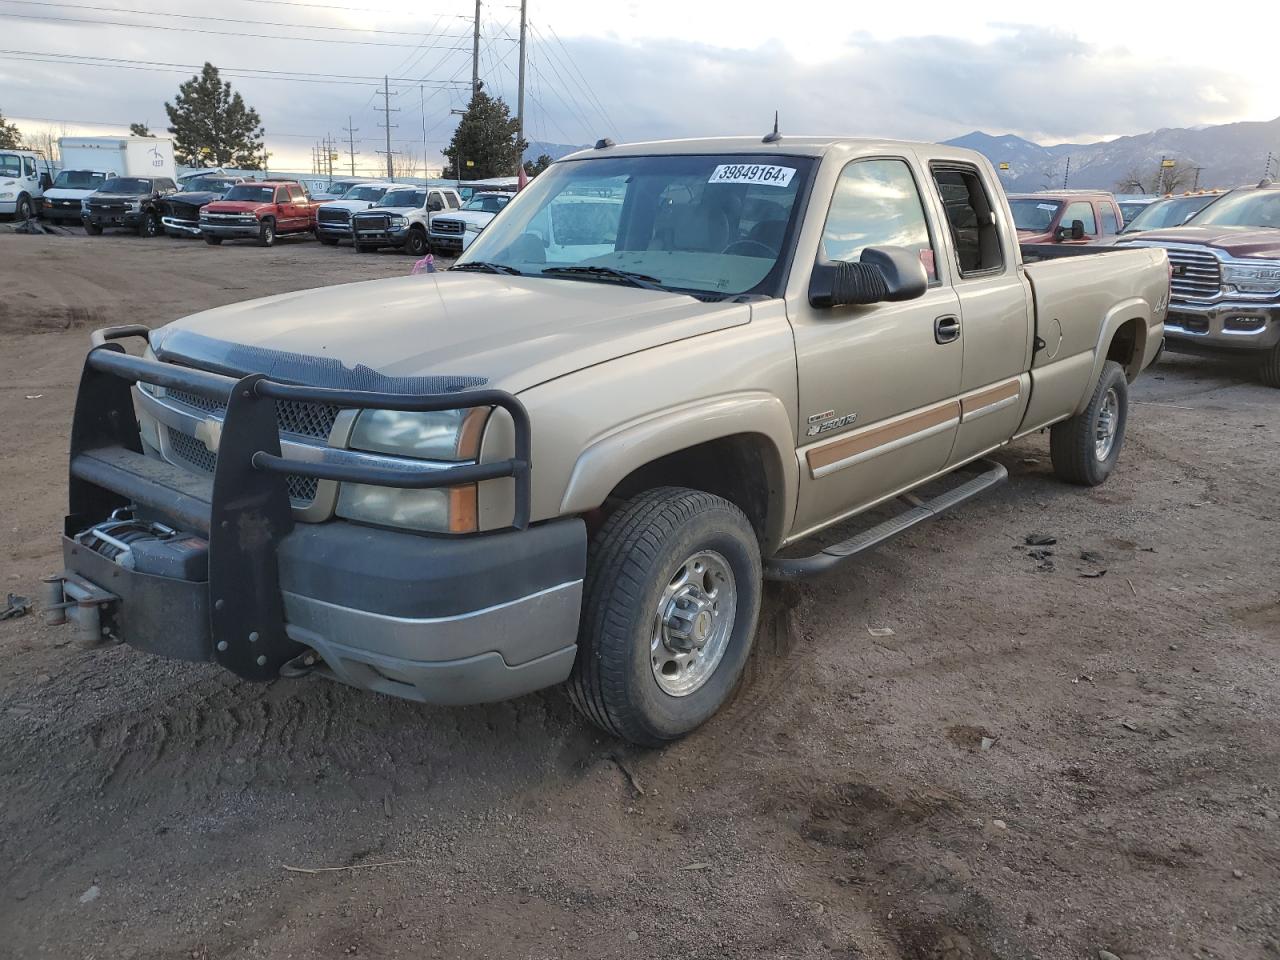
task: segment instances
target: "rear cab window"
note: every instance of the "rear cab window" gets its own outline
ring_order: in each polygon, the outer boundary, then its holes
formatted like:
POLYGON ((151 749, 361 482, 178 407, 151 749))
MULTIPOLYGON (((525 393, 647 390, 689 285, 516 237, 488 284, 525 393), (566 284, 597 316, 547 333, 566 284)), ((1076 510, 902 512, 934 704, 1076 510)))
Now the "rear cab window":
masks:
POLYGON ((1115 208, 1112 204, 1104 201, 1101 206, 1102 232, 1104 236, 1116 235, 1120 229, 1120 225, 1115 208))
POLYGON ((956 267, 962 279, 1002 272, 1005 264, 998 217, 990 195, 977 168, 963 163, 935 162, 929 165, 936 189, 942 204, 956 259, 956 267))
POLYGON ((914 252, 924 266, 931 285, 939 282, 935 252, 919 189, 908 163, 901 158, 867 158, 850 161, 842 170, 834 191, 823 232, 821 252, 829 261, 856 262, 865 248, 875 246, 898 246, 914 252))

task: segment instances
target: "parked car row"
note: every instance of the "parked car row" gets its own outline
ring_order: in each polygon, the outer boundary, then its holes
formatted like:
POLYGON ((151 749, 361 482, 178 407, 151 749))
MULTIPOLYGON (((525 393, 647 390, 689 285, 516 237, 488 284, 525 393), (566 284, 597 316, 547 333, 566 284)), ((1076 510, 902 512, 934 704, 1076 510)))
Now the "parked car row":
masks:
POLYGON ((346 187, 338 198, 323 200, 312 195, 304 182, 293 180, 253 180, 216 171, 189 177, 179 185, 170 177, 121 177, 86 171, 62 171, 69 182, 94 190, 81 190, 82 198, 61 200, 49 208, 49 218, 62 221, 78 219, 90 235, 99 236, 108 228, 128 229, 142 236, 202 237, 211 246, 233 239, 250 239, 269 247, 280 237, 313 235, 327 246, 349 241, 360 254, 389 246, 419 257, 430 251, 452 256, 460 254, 512 197, 506 192, 478 192, 464 204, 457 189, 444 186, 423 186, 381 181, 353 181, 335 186, 346 187))

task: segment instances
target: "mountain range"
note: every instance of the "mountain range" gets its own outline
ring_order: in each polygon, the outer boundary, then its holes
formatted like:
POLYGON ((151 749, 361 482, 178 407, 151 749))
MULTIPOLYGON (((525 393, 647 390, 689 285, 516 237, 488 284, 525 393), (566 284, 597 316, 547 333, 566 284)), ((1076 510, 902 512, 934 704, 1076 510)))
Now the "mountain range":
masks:
POLYGON ((1069 187, 1139 192, 1125 186, 1134 174, 1144 181, 1154 180, 1162 157, 1177 161, 1178 166, 1191 173, 1179 189, 1191 189, 1195 182, 1194 168, 1199 168, 1198 183, 1199 188, 1231 187, 1259 181, 1270 161, 1269 175, 1275 178, 1280 171, 1280 117, 1266 122, 1246 122, 1183 128, 1168 128, 1093 144, 1066 143, 1046 147, 1014 135, 994 135, 978 131, 948 140, 947 144, 974 149, 988 157, 994 164, 1009 163, 1009 170, 1000 172, 1007 191, 1062 189, 1065 177, 1069 187))

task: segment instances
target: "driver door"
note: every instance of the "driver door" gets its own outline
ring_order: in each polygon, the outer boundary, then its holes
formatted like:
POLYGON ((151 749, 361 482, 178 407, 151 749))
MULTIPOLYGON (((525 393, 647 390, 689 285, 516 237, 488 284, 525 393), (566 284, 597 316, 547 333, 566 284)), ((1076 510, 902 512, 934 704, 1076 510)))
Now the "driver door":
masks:
POLYGON ((798 367, 801 494, 794 529, 799 534, 855 512, 944 468, 958 429, 962 355, 959 301, 943 270, 948 261, 926 214, 919 185, 920 176, 903 156, 853 159, 840 172, 826 219, 820 247, 830 261, 856 261, 867 246, 894 245, 918 252, 931 282, 923 296, 906 302, 814 308, 806 296, 789 300, 787 308, 794 332, 798 367))

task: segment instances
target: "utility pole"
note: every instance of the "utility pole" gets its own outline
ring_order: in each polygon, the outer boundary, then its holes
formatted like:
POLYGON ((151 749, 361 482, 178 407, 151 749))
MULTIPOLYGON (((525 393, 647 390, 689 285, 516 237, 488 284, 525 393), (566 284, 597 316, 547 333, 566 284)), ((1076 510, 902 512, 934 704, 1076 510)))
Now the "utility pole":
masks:
POLYGON ((1165 174, 1164 173, 1167 157, 1162 154, 1160 161, 1160 169, 1156 193, 1158 196, 1163 195, 1164 191, 1165 174))
POLYGON ((1064 190, 1068 188, 1071 160, 1071 156, 1067 156, 1066 161, 1063 185, 1064 190))
POLYGON ((354 134, 358 129, 351 126, 352 120, 350 114, 348 120, 348 125, 344 128, 348 134, 349 146, 350 172, 354 178, 356 172, 355 167, 355 162, 356 152, 354 146, 354 134))
POLYGON ((481 0, 476 0, 475 7, 473 41, 472 97, 479 91, 479 62, 481 7, 481 0))
POLYGON ((394 111, 389 105, 390 101, 389 78, 384 75, 384 112, 385 122, 381 125, 385 128, 387 175, 389 180, 394 178, 393 154, 391 144, 391 131, 394 127, 390 122, 390 112, 398 112, 398 108, 394 111))
POLYGON ((1264 170, 1263 179, 1268 179, 1271 175, 1271 168, 1273 157, 1273 153, 1268 150, 1264 170))
POLYGON ((1198 166, 1193 168, 1195 177, 1194 175, 1193 191, 1198 190, 1198 183, 1200 174, 1204 168, 1198 166))
MULTIPOLYGON (((524 140, 526 52, 526 26, 527 0, 521 0, 520 7, 519 62, 518 72, 517 138, 520 142, 524 140)), ((519 157, 518 164, 523 164, 523 157, 519 157)))
POLYGON ((420 82, 420 112, 422 132, 423 152, 423 177, 424 181, 428 179, 427 158, 427 131, 425 121, 425 97, 423 85, 420 82))

